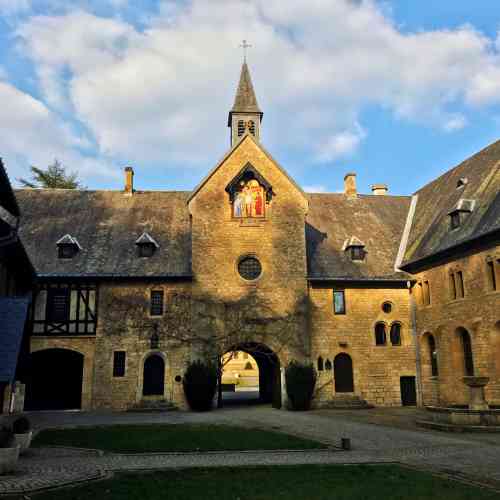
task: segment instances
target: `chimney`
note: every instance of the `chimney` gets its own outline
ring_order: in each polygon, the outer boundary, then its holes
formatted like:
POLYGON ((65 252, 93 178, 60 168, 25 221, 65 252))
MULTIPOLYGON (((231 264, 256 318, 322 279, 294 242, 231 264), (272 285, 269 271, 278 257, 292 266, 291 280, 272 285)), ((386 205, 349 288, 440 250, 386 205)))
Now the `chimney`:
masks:
POLYGON ((347 173, 344 178, 344 194, 351 197, 356 197, 357 195, 356 182, 356 173, 347 173))
POLYGON ((124 193, 130 195, 132 195, 134 190, 133 187, 133 181, 134 171, 132 167, 128 166, 124 168, 125 174, 125 182, 124 193))
POLYGON ((388 186, 385 184, 373 184, 371 188, 372 190, 372 194, 380 196, 381 195, 386 195, 388 191, 388 186))

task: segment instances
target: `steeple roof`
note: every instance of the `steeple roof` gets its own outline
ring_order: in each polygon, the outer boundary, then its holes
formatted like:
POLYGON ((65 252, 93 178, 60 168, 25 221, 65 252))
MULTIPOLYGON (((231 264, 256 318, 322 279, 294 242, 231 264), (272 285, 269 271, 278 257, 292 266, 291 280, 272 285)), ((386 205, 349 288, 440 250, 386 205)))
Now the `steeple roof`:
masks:
POLYGON ((251 113, 258 113, 262 117, 263 114, 258 105, 253 86, 247 63, 245 61, 242 66, 240 78, 233 106, 229 114, 229 120, 230 122, 232 112, 251 113))

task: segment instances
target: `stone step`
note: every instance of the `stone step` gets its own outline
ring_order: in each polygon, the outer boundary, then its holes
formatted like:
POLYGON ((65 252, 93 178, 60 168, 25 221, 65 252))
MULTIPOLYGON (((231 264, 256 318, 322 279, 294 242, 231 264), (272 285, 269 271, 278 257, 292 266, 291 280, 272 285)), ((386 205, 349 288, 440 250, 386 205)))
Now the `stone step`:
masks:
POLYGON ((365 400, 361 398, 357 395, 347 394, 336 394, 330 401, 326 402, 326 407, 334 409, 364 409, 373 408, 373 406, 368 404, 365 400))
POLYGON ((170 411, 177 410, 177 408, 172 402, 165 400, 152 401, 148 400, 143 400, 130 407, 127 411, 132 412, 157 412, 170 411))

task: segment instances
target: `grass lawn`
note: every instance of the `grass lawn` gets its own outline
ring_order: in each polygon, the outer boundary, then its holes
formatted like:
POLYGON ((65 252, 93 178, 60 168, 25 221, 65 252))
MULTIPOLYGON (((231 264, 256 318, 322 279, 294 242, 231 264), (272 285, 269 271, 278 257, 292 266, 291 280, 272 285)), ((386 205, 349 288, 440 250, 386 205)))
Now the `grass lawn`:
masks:
POLYGON ((317 500, 321 499, 358 500, 491 500, 499 498, 498 494, 490 491, 435 477, 428 474, 388 465, 372 466, 314 466, 198 469, 157 472, 139 474, 122 474, 112 479, 80 487, 48 492, 31 498, 35 500, 93 500, 97 499, 116 500, 154 500, 158 499, 179 500, 201 499, 206 500, 280 500, 317 500))
POLYGON ((45 446, 49 445, 93 448, 112 452, 131 453, 137 452, 202 451, 254 450, 275 449, 311 449, 326 448, 324 444, 276 432, 219 425, 173 424, 171 425, 127 425, 57 430, 45 430, 38 434, 33 442, 34 446, 45 446))

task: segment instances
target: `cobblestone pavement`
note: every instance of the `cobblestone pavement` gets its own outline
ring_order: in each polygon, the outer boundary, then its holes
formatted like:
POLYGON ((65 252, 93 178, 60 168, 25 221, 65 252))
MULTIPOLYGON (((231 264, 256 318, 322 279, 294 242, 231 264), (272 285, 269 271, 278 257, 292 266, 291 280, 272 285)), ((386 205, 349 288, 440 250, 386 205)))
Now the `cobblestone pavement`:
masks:
POLYGON ((100 478, 117 471, 194 467, 336 463, 367 463, 398 462, 484 483, 492 484, 500 488, 500 441, 496 436, 486 438, 471 434, 448 434, 415 428, 411 422, 415 415, 410 411, 398 413, 378 410, 379 419, 375 413, 363 415, 359 410, 354 412, 318 411, 303 413, 279 411, 266 407, 246 407, 225 409, 203 414, 180 412, 156 413, 88 413, 80 412, 38 413, 31 416, 36 428, 145 423, 216 423, 277 430, 338 446, 342 436, 351 438, 353 451, 345 452, 336 449, 303 451, 180 453, 135 454, 101 454, 96 452, 60 448, 32 450, 28 456, 21 458, 16 474, 0 478, 0 494, 25 492, 87 480, 100 478), (399 419, 397 426, 392 419, 399 419))

